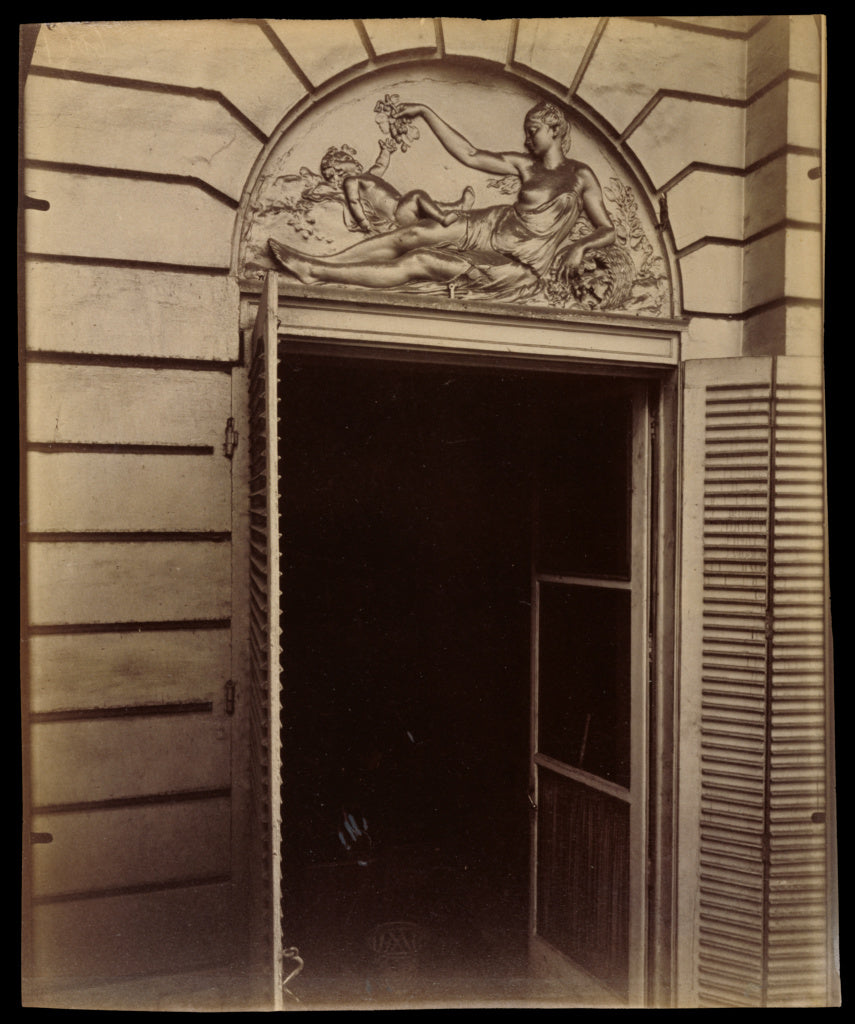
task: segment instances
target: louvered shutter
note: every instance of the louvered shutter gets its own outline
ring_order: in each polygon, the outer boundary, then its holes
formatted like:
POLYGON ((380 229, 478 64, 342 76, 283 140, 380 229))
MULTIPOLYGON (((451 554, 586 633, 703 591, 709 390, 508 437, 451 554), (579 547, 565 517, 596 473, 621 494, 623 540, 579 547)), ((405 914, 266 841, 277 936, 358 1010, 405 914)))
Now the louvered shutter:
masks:
POLYGON ((280 652, 280 612, 278 442, 277 276, 270 272, 265 280, 252 337, 249 374, 250 466, 250 579, 249 583, 250 663, 250 780, 252 807, 252 869, 255 875, 252 886, 254 938, 258 959, 270 967, 273 1005, 278 1008, 282 998, 281 849, 280 652))
POLYGON ((826 563, 823 398, 819 374, 813 381, 791 361, 779 359, 774 383, 772 533, 773 570, 771 586, 771 721, 769 779, 770 802, 769 815, 770 896, 767 989, 769 1006, 825 1002, 827 929, 827 800, 827 761, 826 644, 826 563))
POLYGON ((828 794, 824 478, 821 367, 808 359, 699 360, 685 365, 685 485, 682 691, 684 760, 688 777, 682 789, 682 814, 698 832, 687 844, 694 851, 692 965, 696 1000, 706 1006, 827 1005, 829 889, 826 799, 828 794), (692 779, 699 787, 696 795, 687 790, 692 779))

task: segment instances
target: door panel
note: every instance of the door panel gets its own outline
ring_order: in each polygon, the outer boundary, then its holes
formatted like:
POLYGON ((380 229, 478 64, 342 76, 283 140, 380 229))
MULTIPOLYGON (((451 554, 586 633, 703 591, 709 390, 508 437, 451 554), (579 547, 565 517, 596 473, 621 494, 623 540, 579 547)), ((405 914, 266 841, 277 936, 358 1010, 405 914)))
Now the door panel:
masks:
POLYGON ((630 840, 629 802, 543 767, 539 769, 538 850, 538 934, 626 998, 629 978, 630 840))
POLYGON ((554 451, 545 450, 539 476, 533 574, 532 791, 534 811, 532 883, 532 951, 538 961, 547 946, 552 964, 565 964, 567 978, 579 966, 617 997, 636 1003, 643 1002, 645 963, 646 770, 647 720, 648 422, 646 396, 641 386, 626 385, 570 411, 561 410, 550 428, 554 451))

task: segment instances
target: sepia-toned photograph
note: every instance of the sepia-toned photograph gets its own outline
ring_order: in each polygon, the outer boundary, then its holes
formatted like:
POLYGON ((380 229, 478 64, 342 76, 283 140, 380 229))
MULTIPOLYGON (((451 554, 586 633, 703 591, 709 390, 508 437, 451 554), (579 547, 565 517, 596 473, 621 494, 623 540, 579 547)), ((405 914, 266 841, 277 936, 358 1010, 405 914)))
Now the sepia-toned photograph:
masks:
POLYGON ((841 1003, 824 353, 826 19, 822 14, 530 18, 240 19, 63 22, 19 25, 18 297, 20 446, 22 831, 21 1006, 62 1010, 253 1011, 838 1007, 841 1003))

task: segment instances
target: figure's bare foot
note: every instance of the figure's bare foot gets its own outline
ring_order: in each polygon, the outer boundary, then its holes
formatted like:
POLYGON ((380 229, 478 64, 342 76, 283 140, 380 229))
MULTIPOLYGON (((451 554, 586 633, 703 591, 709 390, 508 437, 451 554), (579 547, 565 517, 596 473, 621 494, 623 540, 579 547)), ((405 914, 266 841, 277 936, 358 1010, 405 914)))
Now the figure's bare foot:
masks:
POLYGON ((436 203, 435 205, 440 215, 434 215, 434 219, 446 228, 460 219, 460 212, 469 210, 473 205, 475 198, 475 193, 473 187, 467 186, 463 191, 459 200, 454 202, 446 203, 436 203))
POLYGON ((268 239, 268 246, 276 261, 284 268, 305 284, 314 284, 319 283, 321 279, 313 271, 313 259, 273 239, 268 239))
POLYGON ((467 186, 463 191, 460 199, 454 202, 436 204, 441 211, 452 211, 451 215, 447 216, 445 220, 440 219, 440 223, 442 223, 446 226, 458 219, 458 212, 469 210, 473 205, 475 198, 475 193, 473 187, 467 186))

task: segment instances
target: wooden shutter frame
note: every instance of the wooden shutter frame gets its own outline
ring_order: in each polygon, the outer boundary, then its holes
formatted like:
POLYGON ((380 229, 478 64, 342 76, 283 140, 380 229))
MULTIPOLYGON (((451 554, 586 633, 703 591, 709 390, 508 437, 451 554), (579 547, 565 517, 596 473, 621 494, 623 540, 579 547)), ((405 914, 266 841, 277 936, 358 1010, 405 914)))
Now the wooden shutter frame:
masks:
POLYGON ((826 1005, 829 998, 831 891, 833 830, 811 815, 826 815, 832 789, 830 765, 830 689, 825 665, 827 616, 821 363, 817 360, 781 357, 701 360, 684 363, 682 478, 680 685, 678 952, 679 1005, 826 1005), (714 437, 722 441, 720 450, 753 452, 754 464, 730 457, 745 484, 723 481, 717 495, 706 470, 714 437), (755 565, 737 558, 714 567, 724 575, 705 574, 721 543, 756 546, 755 565), (710 394, 730 402, 737 419, 720 416, 729 406, 708 404, 710 394), (765 461, 765 482, 758 489, 750 478, 765 461), (754 619, 740 620, 738 598, 754 619), (717 609, 720 637, 710 630, 717 609), (809 647, 819 638, 819 655, 811 657, 809 647), (818 626, 812 635, 802 636, 811 620, 818 626), (737 497, 721 499, 733 487, 737 497))
POLYGON ((250 614, 250 713, 251 863, 253 868, 250 894, 254 943, 272 987, 272 1010, 282 1009, 283 992, 282 937, 281 793, 280 676, 280 613, 278 379, 278 291, 276 274, 270 271, 265 278, 252 335, 249 361, 250 493, 250 569, 249 592, 250 614))

